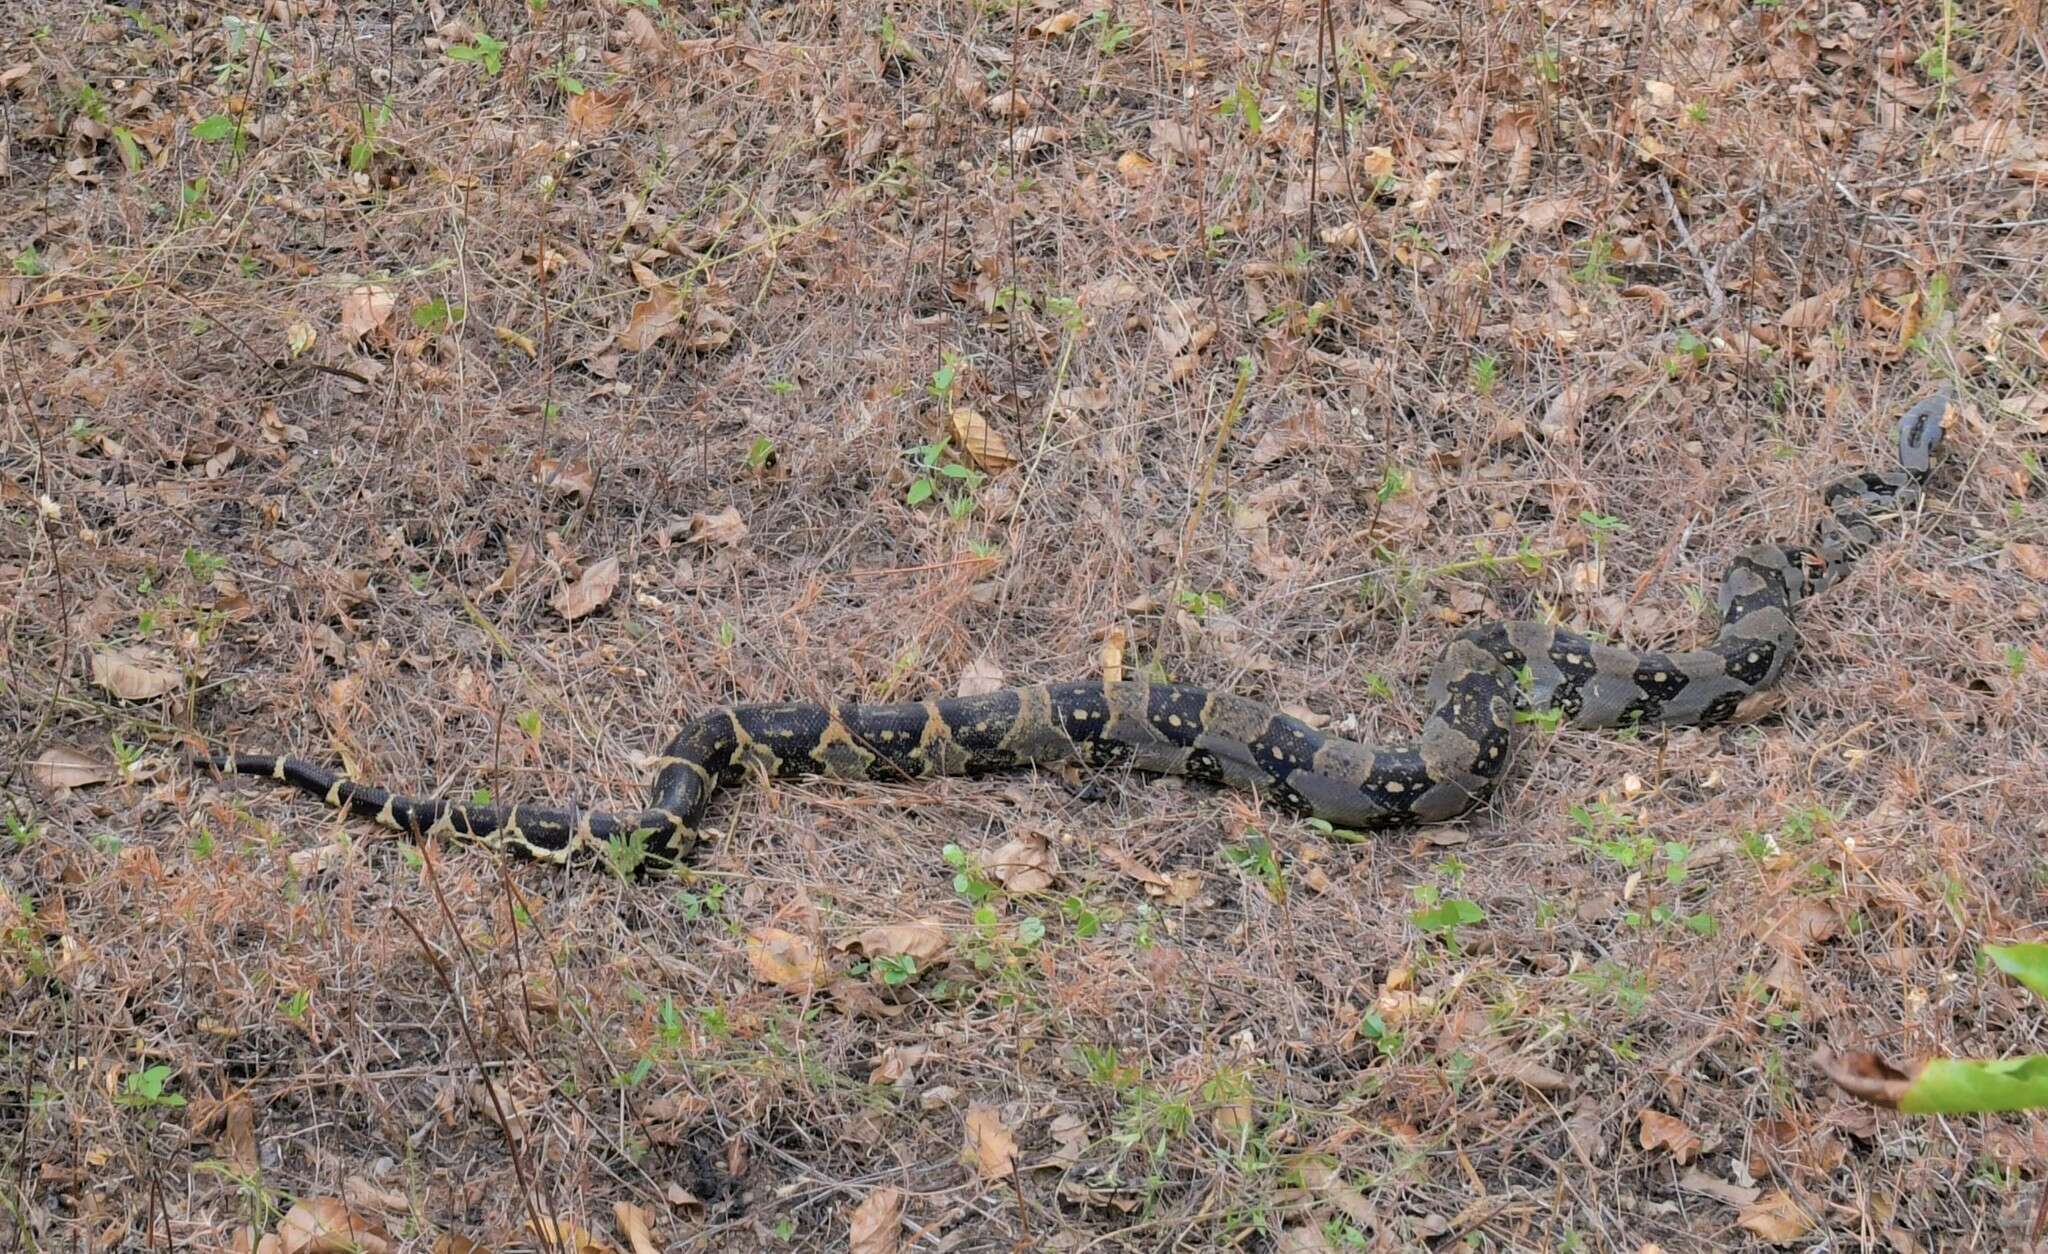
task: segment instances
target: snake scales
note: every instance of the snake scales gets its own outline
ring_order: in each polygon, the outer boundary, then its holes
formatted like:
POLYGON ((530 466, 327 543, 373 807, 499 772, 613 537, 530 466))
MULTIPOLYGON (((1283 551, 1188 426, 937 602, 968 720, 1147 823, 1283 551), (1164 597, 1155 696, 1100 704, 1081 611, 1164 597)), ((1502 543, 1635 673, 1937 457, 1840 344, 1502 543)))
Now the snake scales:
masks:
POLYGON ((563 862, 580 848, 602 851, 618 840, 644 840, 641 870, 678 863, 690 854, 712 792, 759 767, 771 776, 816 775, 855 779, 972 774, 1063 761, 1182 776, 1257 791, 1339 827, 1364 831, 1449 820, 1485 801, 1507 762, 1516 707, 1551 709, 1578 728, 1652 722, 1709 725, 1730 720, 1742 699, 1776 682, 1795 644, 1794 605, 1831 587, 1877 539, 1876 520, 1914 507, 1940 442, 1949 402, 1944 393, 1915 405, 1898 423, 1898 470, 1856 472, 1828 484, 1815 545, 1754 545, 1733 560, 1718 589, 1721 629, 1712 644, 1693 652, 1626 651, 1552 625, 1525 621, 1482 624, 1456 635, 1436 661, 1427 683, 1427 716, 1419 740, 1376 749, 1322 733, 1268 706, 1231 694, 1182 684, 1102 681, 1028 686, 978 695, 900 704, 745 704, 707 712, 687 723, 663 751, 648 808, 629 814, 530 804, 474 805, 394 794, 291 756, 195 753, 194 761, 222 772, 269 776, 398 831, 486 843, 535 859, 563 862))

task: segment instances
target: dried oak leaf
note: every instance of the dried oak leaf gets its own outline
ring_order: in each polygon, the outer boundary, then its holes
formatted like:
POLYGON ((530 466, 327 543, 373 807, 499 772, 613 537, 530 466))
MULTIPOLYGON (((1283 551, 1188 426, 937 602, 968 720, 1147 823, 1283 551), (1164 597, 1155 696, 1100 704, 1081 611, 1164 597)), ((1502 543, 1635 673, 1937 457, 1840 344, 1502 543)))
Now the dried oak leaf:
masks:
POLYGON ((329 1197, 303 1198, 291 1208, 279 1224, 277 1233, 283 1254, 387 1254, 395 1247, 375 1219, 355 1213, 340 1199, 329 1197))
POLYGON ((1702 1147, 1702 1140, 1690 1127, 1680 1120, 1650 1108, 1640 1110, 1639 1144, 1645 1149, 1663 1148, 1669 1151, 1680 1165, 1689 1164, 1702 1147))
POLYGON ((993 429, 983 417, 971 408, 956 408, 950 413, 949 426, 955 444, 976 467, 992 475, 1017 464, 1018 460, 1001 435, 993 429))
POLYGON ((139 701, 153 699, 180 688, 185 680, 182 672, 151 651, 138 647, 96 653, 92 660, 93 681, 123 700, 139 701))
POLYGON ((849 1254, 895 1254, 901 1247, 901 1233, 904 1196, 900 1189, 885 1187, 873 1191, 854 1208, 849 1221, 849 1254))
POLYGON ((1009 1177, 1015 1170, 1016 1141, 1009 1128, 1005 1126, 995 1108, 974 1102, 966 1114, 963 1160, 972 1164, 983 1179, 991 1181, 1009 1177))
POLYGON ((764 927, 750 931, 746 944, 746 953, 755 976, 763 982, 805 993, 815 990, 827 973, 826 965, 806 938, 783 929, 764 927))
POLYGON ((561 588, 551 603, 565 619, 572 621, 589 614, 606 604, 615 590, 620 578, 621 566, 617 557, 609 557, 586 567, 577 579, 561 588))
POLYGON ((359 340, 388 321, 396 307, 397 297, 390 289, 374 284, 362 284, 350 289, 343 299, 340 320, 340 331, 350 341, 359 340))
POLYGON ((1057 853, 1047 838, 1040 833, 1027 832, 1008 841, 991 855, 987 862, 989 872, 1013 894, 1024 894, 1042 891, 1051 885, 1058 871, 1057 853))
POLYGON ((60 746, 45 750, 31 766, 31 776, 42 787, 58 792, 110 782, 116 775, 113 767, 77 749, 60 746))
POLYGON ((858 952, 869 958, 910 956, 922 966, 936 959, 947 950, 947 937, 942 927, 934 921, 921 920, 913 923, 871 927, 840 943, 837 947, 846 952, 858 952))
POLYGON ((1791 1245, 1802 1241, 1814 1226, 1812 1220, 1785 1190, 1778 1189, 1742 1209, 1737 1220, 1739 1226, 1775 1245, 1791 1245))

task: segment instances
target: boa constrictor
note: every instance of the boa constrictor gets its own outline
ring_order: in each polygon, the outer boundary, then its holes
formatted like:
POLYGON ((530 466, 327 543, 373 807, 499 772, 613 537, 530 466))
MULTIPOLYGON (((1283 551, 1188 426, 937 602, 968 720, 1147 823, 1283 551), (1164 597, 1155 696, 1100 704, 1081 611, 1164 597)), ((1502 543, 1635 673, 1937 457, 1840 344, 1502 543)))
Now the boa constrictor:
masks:
POLYGON ((1528 621, 1487 623, 1460 632, 1437 659, 1427 683, 1427 716, 1419 740, 1377 749, 1321 733, 1292 716, 1228 692, 1139 680, 1038 685, 916 703, 746 704, 709 711, 687 723, 663 751, 648 808, 631 814, 532 804, 476 804, 402 796, 289 756, 195 753, 193 760, 221 772, 269 776, 397 831, 484 843, 535 859, 564 862, 580 848, 603 852, 619 841, 644 840, 640 870, 680 863, 692 850, 712 792, 758 768, 770 776, 821 775, 845 779, 889 779, 971 774, 1067 761, 1189 777, 1259 792, 1341 828, 1375 830, 1453 819, 1487 799, 1507 762, 1516 708, 1551 709, 1578 728, 1647 723, 1710 725, 1730 720, 1742 699, 1776 682, 1797 640, 1791 610, 1831 586, 1877 539, 1876 520, 1914 507, 1943 434, 1950 399, 1943 393, 1915 405, 1898 423, 1898 470, 1856 472, 1826 485, 1817 542, 1811 546, 1761 544, 1737 556, 1719 586, 1720 632, 1706 649, 1678 653, 1626 651, 1549 624, 1528 621))

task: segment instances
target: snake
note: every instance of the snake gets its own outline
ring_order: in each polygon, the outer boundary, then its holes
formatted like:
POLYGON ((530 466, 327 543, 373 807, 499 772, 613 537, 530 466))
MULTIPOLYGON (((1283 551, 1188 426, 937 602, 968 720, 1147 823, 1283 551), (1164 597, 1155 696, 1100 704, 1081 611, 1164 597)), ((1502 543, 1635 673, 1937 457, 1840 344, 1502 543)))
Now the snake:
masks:
POLYGON ((1953 401, 1946 389, 1908 409, 1897 425, 1897 468, 1853 472, 1826 484, 1813 544, 1754 544, 1732 559, 1717 589, 1718 634, 1701 649, 1677 652, 1631 650, 1540 621, 1494 621, 1466 627, 1446 643, 1428 673, 1420 735, 1409 743, 1369 746, 1322 731, 1274 706, 1224 690, 1138 678, 1035 684, 913 702, 752 702, 707 710, 684 724, 658 757, 649 802, 636 813, 523 802, 483 804, 403 795, 294 756, 190 750, 190 765, 220 773, 267 777, 321 798, 327 805, 408 835, 484 845, 530 860, 565 863, 581 851, 619 863, 625 851, 635 878, 690 862, 713 793, 751 777, 895 780, 968 775, 1062 764, 1176 776, 1248 791, 1344 831, 1366 833, 1455 820, 1488 801, 1507 766, 1519 711, 1554 711, 1557 723, 1582 728, 1655 724, 1711 726, 1736 719, 1744 701, 1777 682, 1797 646, 1793 608, 1831 588, 1880 538, 1879 521, 1911 511, 1921 500, 1953 401))

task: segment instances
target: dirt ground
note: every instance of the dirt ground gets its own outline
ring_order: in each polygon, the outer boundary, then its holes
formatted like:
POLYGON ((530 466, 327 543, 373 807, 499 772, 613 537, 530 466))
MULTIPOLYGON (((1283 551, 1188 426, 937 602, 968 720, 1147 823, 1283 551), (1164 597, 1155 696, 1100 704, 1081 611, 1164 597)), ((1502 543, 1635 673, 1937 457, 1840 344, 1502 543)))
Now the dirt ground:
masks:
POLYGON ((0 1248, 71 1250, 1581 1250, 2026 1248, 2039 1239, 2048 1133, 2038 1118, 1909 1119, 1842 1096, 1815 1050, 2018 1055, 2048 1044, 2048 1015, 1979 958, 1983 943, 2043 938, 2048 902, 2041 779, 2048 746, 2048 483, 2048 50, 2038 3, 1770 0, 1183 4, 695 2, 105 4, 12 0, 0 14, 0 600, 7 833, 0 841, 0 1248), (261 781, 204 779, 180 764, 184 747, 283 748, 407 791, 637 807, 655 750, 687 715, 726 701, 917 697, 1120 670, 1239 690, 1371 742, 1415 734, 1429 661, 1462 623, 1548 617, 1639 646, 1705 639, 1726 561, 1752 542, 1809 538, 1834 474, 1889 464, 1894 417, 1943 382, 1961 397, 1928 501, 1801 619, 1803 650, 1765 710, 1726 729, 1576 732, 1531 719, 1499 795, 1464 823, 1352 842, 1240 794, 1178 781, 1054 771, 928 783, 748 785, 713 807, 714 837, 683 878, 649 881, 404 841, 261 781))

